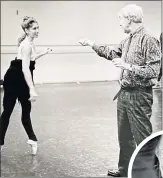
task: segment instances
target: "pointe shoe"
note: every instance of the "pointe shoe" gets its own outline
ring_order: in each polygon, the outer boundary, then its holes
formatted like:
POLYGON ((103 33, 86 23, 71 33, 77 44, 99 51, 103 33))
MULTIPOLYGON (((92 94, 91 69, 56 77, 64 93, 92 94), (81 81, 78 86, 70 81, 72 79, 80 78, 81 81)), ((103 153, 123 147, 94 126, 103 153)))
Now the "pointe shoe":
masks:
POLYGON ((28 142, 27 143, 31 146, 32 150, 32 155, 36 155, 38 147, 37 146, 37 142, 32 140, 28 140, 28 142))

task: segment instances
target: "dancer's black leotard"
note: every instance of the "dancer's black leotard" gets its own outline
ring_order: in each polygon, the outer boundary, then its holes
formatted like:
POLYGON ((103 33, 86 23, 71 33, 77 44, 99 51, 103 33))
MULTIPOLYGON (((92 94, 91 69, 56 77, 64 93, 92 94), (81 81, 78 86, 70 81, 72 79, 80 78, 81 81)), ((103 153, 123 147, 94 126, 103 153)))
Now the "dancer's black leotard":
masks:
MULTIPOLYGON (((22 60, 20 59, 15 58, 15 60, 12 60, 10 64, 10 66, 6 73, 4 77, 4 91, 7 92, 11 92, 15 94, 18 94, 25 97, 25 98, 29 98, 29 88, 26 82, 22 69, 22 60)), ((35 68, 35 61, 30 61, 30 65, 29 67, 32 77, 32 81, 33 79, 33 72, 35 68)))

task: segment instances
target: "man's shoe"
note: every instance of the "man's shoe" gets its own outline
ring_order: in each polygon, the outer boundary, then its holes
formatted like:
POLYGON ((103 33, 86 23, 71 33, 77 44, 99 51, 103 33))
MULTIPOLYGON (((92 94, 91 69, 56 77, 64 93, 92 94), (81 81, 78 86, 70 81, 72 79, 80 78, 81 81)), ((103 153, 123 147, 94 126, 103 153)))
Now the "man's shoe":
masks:
POLYGON ((107 176, 118 177, 122 177, 120 171, 118 170, 108 170, 107 176))

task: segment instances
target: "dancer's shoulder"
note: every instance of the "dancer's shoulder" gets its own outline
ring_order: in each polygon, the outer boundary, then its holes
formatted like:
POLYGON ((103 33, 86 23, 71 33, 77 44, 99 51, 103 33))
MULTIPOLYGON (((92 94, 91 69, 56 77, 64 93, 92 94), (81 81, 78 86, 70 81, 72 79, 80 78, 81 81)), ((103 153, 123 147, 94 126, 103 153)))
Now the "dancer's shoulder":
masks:
POLYGON ((31 46, 30 42, 29 42, 26 40, 22 41, 22 42, 19 47, 21 48, 25 48, 28 49, 29 48, 30 50, 31 46))
POLYGON ((22 52, 28 52, 29 53, 30 52, 31 54, 32 49, 30 43, 26 41, 23 41, 20 45, 19 47, 22 52))

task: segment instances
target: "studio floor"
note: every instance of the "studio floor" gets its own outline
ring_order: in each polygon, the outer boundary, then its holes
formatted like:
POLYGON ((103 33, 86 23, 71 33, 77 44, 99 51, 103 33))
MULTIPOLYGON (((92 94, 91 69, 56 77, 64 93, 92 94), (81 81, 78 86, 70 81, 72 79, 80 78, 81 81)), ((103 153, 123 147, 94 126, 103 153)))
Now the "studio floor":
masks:
MULTIPOLYGON (((6 136, 5 144, 1 154, 1 177, 30 177, 34 176, 43 177, 88 177, 101 177, 106 176, 108 169, 113 169, 117 168, 119 148, 118 149, 117 130, 116 105, 116 101, 112 100, 119 88, 118 83, 116 82, 93 82, 95 83, 67 84, 51 84, 37 85, 36 87, 39 95, 36 102, 32 104, 33 106, 31 116, 34 129, 39 141, 38 142, 38 152, 36 156, 31 156, 30 152, 30 148, 27 143, 28 138, 21 123, 21 106, 17 103, 14 109, 6 136)), ((161 130, 162 126, 162 108, 161 104, 162 98, 162 93, 161 89, 154 89, 154 97, 153 112, 151 120, 153 126, 154 132, 161 130)), ((3 97, 3 89, 1 92, 1 101, 3 97)))

